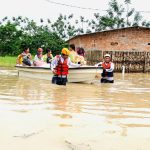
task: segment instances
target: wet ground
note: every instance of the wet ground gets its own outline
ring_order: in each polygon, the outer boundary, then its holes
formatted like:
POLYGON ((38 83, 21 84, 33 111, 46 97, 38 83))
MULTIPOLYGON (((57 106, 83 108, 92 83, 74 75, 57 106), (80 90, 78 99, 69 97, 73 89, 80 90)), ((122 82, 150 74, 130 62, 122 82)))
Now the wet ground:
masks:
POLYGON ((0 148, 3 150, 80 150, 150 150, 150 74, 125 74, 124 78, 121 74, 115 74, 115 84, 101 84, 97 81, 93 84, 73 84, 69 83, 66 87, 54 85, 45 80, 18 78, 15 73, 1 72, 0 79, 0 148))

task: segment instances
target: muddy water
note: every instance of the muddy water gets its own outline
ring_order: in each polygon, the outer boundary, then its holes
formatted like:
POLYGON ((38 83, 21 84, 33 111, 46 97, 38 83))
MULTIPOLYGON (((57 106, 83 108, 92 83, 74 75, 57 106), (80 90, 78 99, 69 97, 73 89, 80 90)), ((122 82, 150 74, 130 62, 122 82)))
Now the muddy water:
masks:
POLYGON ((4 150, 84 150, 150 150, 150 75, 146 74, 126 74, 123 78, 121 74, 115 74, 115 84, 101 84, 97 81, 93 84, 68 84, 66 87, 62 86, 53 85, 44 80, 36 80, 19 78, 16 76, 10 76, 6 75, 0 75, 0 148, 4 150))

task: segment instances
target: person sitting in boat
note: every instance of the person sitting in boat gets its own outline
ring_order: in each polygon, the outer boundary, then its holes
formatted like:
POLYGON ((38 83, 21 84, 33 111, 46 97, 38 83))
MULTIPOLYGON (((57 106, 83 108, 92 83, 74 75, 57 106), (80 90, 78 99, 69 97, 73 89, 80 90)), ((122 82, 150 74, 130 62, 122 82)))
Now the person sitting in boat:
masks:
POLYGON ((69 47, 70 52, 69 56, 72 62, 75 63, 85 65, 86 63, 86 61, 85 61, 83 56, 78 55, 76 51, 75 50, 75 45, 74 44, 70 44, 69 47))
POLYGON ((69 53, 70 60, 74 63, 78 63, 76 62, 77 52, 75 50, 75 45, 74 44, 70 44, 69 47, 70 55, 69 53))
POLYGON ((42 48, 38 48, 37 53, 34 58, 33 62, 34 66, 39 66, 39 67, 47 65, 46 64, 44 61, 43 53, 43 49, 42 48))
MULTIPOLYGON (((114 83, 114 77, 113 79, 114 75, 114 64, 115 63, 111 62, 111 58, 110 54, 105 54, 104 57, 104 62, 99 62, 101 63, 96 64, 96 66, 102 66, 103 67, 103 71, 101 75, 102 79, 101 77, 101 83, 114 83)), ((97 75, 96 77, 98 77, 97 75)))
POLYGON ((84 58, 85 54, 85 51, 82 47, 78 47, 77 49, 77 53, 79 56, 83 56, 84 58))
POLYGON ((19 55, 18 56, 16 61, 17 65, 22 65, 25 66, 23 65, 31 66, 32 64, 32 60, 31 62, 32 57, 30 53, 29 52, 29 48, 27 47, 25 47, 23 51, 24 52, 19 55))
POLYGON ((51 62, 53 58, 53 56, 51 50, 48 48, 46 48, 46 54, 44 56, 44 61, 48 63, 52 63, 51 62))
POLYGON ((51 69, 54 75, 53 74, 52 82, 53 84, 62 85, 66 85, 67 81, 67 77, 69 68, 69 66, 78 67, 82 66, 79 64, 72 63, 69 56, 70 52, 67 48, 63 48, 61 52, 61 55, 56 55, 54 59, 52 60, 51 65, 51 69))
POLYGON ((75 59, 77 63, 81 63, 82 65, 86 65, 86 62, 84 56, 85 52, 83 48, 78 47, 77 50, 77 55, 75 59))

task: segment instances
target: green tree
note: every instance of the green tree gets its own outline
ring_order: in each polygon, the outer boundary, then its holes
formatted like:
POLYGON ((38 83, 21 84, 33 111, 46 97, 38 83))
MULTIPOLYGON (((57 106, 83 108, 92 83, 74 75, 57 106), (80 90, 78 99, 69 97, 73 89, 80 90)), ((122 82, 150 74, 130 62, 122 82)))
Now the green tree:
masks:
MULTIPOLYGON (((48 47, 53 50, 52 51, 54 55, 60 53, 60 50, 64 47, 68 46, 64 40, 60 38, 60 37, 56 32, 52 31, 51 30, 47 25, 38 26, 33 20, 29 20, 28 18, 19 16, 20 17, 12 17, 11 20, 8 20, 8 18, 6 22, 6 18, 1 21, 2 22, 0 26, 0 55, 16 55, 22 52, 23 48, 26 46, 28 46, 29 47, 32 54, 34 55, 39 47, 43 47, 44 49, 47 47, 48 47)), ((69 29, 70 31, 70 26, 69 29)))
POLYGON ((76 31, 75 26, 71 24, 73 18, 73 14, 69 15, 68 18, 65 14, 64 17, 61 13, 57 20, 53 23, 52 23, 51 27, 53 31, 57 33, 60 37, 60 38, 65 39, 67 39, 75 35, 76 35, 76 31))
POLYGON ((16 25, 9 22, 7 24, 3 25, 0 26, 0 55, 16 55, 21 43, 20 39, 22 35, 22 31, 21 30, 17 30, 17 26, 16 25))
POLYGON ((130 8, 129 5, 131 4, 131 0, 124 0, 124 2, 126 5, 126 9, 121 5, 116 1, 118 0, 111 0, 108 5, 109 7, 107 11, 107 14, 102 16, 98 13, 94 14, 94 16, 95 18, 91 20, 90 25, 94 31, 99 31, 108 29, 112 29, 124 27, 129 26, 140 26, 140 25, 144 26, 149 27, 149 22, 145 21, 146 20, 142 21, 143 19, 142 15, 138 12, 136 12, 134 8, 130 8))

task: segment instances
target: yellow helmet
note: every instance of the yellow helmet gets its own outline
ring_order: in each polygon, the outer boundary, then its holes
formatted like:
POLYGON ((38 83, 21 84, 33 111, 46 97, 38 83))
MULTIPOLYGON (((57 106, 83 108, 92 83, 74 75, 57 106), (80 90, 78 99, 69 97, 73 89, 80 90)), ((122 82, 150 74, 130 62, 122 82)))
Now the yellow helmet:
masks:
POLYGON ((70 53, 71 52, 67 49, 69 48, 63 48, 61 52, 62 54, 69 55, 70 53))

